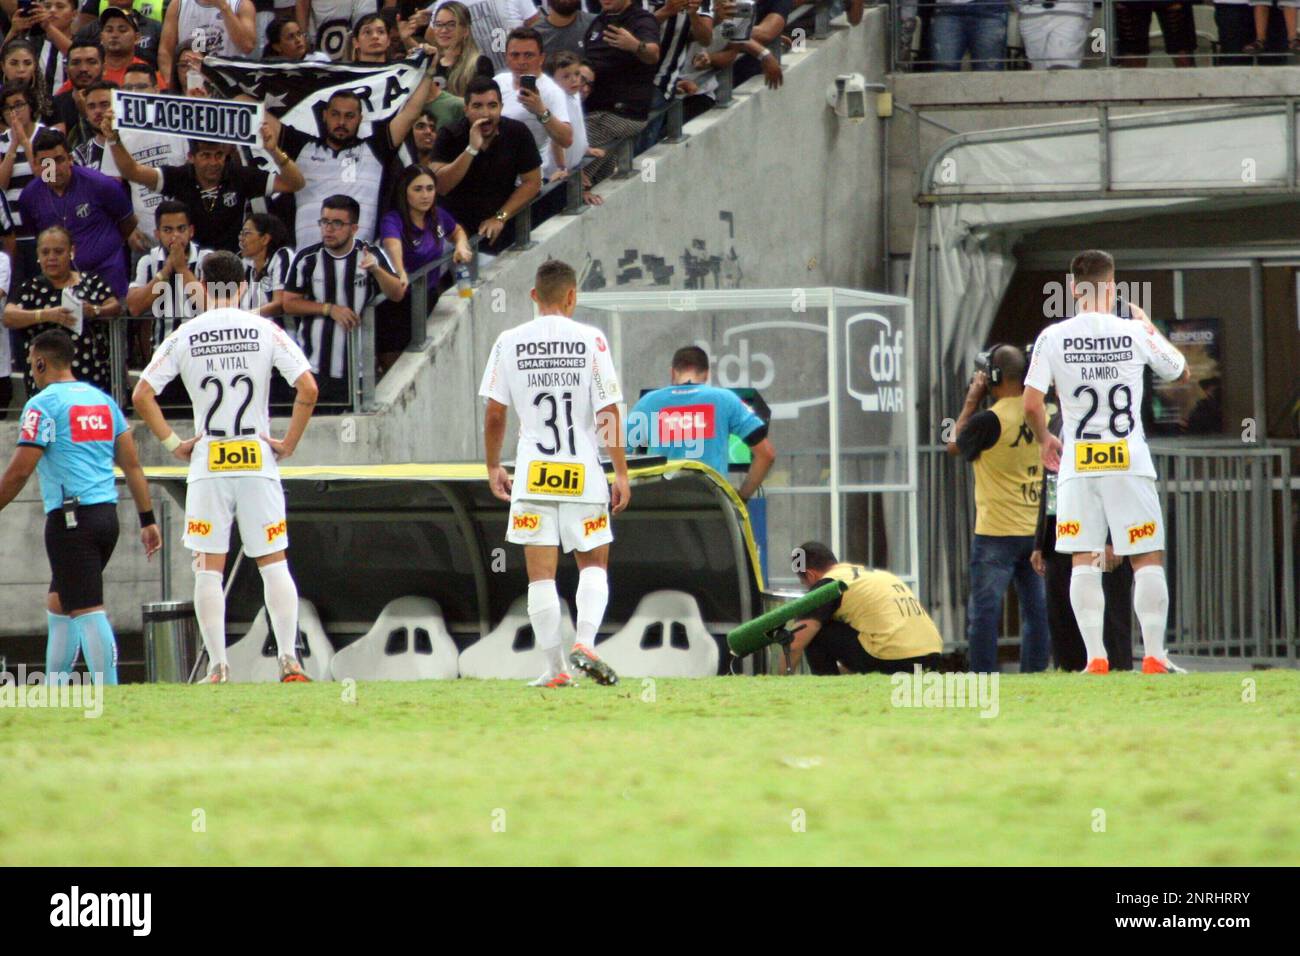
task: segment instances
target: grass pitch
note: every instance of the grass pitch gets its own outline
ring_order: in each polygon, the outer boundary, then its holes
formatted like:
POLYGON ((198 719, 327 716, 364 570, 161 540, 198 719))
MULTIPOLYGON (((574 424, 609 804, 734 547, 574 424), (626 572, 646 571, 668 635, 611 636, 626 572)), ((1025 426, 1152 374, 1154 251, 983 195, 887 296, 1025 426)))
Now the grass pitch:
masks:
POLYGON ((539 692, 508 681, 360 684, 347 704, 340 684, 196 687, 138 685, 109 688, 102 717, 86 720, 77 711, 0 709, 0 865, 232 864, 857 864, 1235 865, 1300 864, 1300 671, 1170 677, 1045 675, 1001 677, 998 717, 986 719, 973 709, 900 709, 892 706, 888 677, 626 681, 618 687, 539 692))

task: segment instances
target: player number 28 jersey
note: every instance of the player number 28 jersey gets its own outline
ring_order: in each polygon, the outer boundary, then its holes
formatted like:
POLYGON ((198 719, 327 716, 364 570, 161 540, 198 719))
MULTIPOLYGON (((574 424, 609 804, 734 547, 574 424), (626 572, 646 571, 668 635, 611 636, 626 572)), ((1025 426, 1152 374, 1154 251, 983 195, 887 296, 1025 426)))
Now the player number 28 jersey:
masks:
POLYGON ((1160 334, 1148 332, 1142 323, 1090 311, 1047 327, 1036 342, 1024 384, 1045 393, 1055 383, 1063 420, 1061 464, 1057 481, 1083 476, 1126 475, 1155 478, 1155 472, 1141 421, 1144 369, 1150 366, 1156 376, 1166 381, 1180 377, 1185 367, 1185 357, 1160 334))
POLYGON ((224 477, 257 475, 275 479, 279 475, 273 451, 261 437, 270 433, 268 401, 272 374, 277 369, 291 385, 311 367, 299 346, 272 321, 238 308, 214 309, 184 323, 163 341, 142 377, 158 393, 179 374, 193 403, 195 433, 202 436, 194 447, 187 481, 224 477))
MULTIPOLYGON (((600 503, 608 501, 608 488, 598 456, 595 412, 624 400, 607 343, 601 331, 560 315, 544 315, 503 333, 493 346, 478 394, 515 409, 520 423, 511 498, 600 503)), ((621 436, 611 435, 609 441, 619 440, 621 436)))

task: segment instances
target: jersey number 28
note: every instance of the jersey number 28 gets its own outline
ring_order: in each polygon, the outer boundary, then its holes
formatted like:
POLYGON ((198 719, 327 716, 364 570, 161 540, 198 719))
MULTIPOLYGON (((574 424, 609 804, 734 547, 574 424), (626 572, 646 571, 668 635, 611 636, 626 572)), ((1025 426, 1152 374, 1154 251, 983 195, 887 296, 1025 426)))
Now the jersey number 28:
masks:
MULTIPOLYGON (((1116 437, 1125 437, 1133 430, 1134 422, 1131 391, 1128 385, 1118 384, 1110 388, 1107 399, 1110 410, 1109 430, 1116 437), (1121 395, 1124 399, 1123 405, 1118 404, 1117 400, 1121 395)), ((1086 432, 1087 424, 1098 411, 1100 405, 1098 392, 1090 386, 1080 385, 1072 395, 1077 398, 1087 395, 1091 405, 1081 419, 1076 429, 1075 440, 1093 440, 1100 439, 1102 434, 1086 432)))

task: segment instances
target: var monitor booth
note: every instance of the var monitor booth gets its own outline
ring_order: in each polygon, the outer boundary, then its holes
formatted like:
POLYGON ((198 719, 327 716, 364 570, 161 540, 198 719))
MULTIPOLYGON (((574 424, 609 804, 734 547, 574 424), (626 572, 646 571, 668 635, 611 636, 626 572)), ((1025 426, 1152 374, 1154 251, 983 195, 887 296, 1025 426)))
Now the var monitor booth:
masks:
MULTIPOLYGON (((480 464, 282 467, 288 515, 289 559, 302 597, 299 646, 305 669, 315 679, 533 678, 545 669, 526 612, 527 578, 522 547, 505 543, 509 506, 491 495, 485 468, 480 464)), ((762 662, 732 660, 723 639, 727 631, 762 612, 762 579, 747 509, 724 478, 697 461, 631 460, 632 507, 615 517, 609 577, 610 599, 597 642, 598 652, 625 677, 702 676, 762 668, 762 662)), ((235 531, 227 573, 229 656, 233 681, 278 680, 274 642, 262 604, 262 583, 254 561, 243 557, 235 531)), ((573 641, 577 570, 571 557, 562 557, 557 581, 564 607, 562 627, 566 644, 573 641)), ((149 468, 149 479, 162 483, 183 514, 186 475, 183 468, 149 468)), ((180 547, 176 529, 168 529, 168 548, 180 547)))

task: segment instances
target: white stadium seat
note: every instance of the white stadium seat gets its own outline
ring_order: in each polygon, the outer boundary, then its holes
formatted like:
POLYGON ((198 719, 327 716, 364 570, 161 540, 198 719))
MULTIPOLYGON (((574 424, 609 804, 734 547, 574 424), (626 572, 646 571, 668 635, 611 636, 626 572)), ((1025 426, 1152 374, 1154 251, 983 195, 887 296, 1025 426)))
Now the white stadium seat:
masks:
POLYGON ((455 679, 458 675, 457 648, 446 626, 440 607, 432 600, 424 597, 408 596, 393 600, 385 606, 376 622, 365 635, 338 651, 333 658, 332 672, 335 680, 392 680, 455 679))
MULTIPOLYGON (((276 643, 270 629, 264 607, 258 613, 244 637, 227 648, 231 682, 240 683, 278 682, 280 678, 276 643)), ((313 681, 331 680, 330 671, 334 651, 314 605, 306 599, 300 599, 299 614, 299 653, 304 669, 313 681)))
MULTIPOLYGON (((533 679, 546 670, 546 662, 543 654, 536 644, 527 612, 527 598, 525 594, 513 602, 501 622, 484 637, 468 647, 459 655, 460 677, 486 679, 533 679)), ((568 604, 562 600, 561 635, 566 659, 576 637, 568 604)))
POLYGON ((652 592, 643 597, 626 625, 596 647, 597 652, 622 677, 706 677, 718 674, 719 652, 716 641, 707 630, 695 599, 685 592, 665 590, 652 592))

